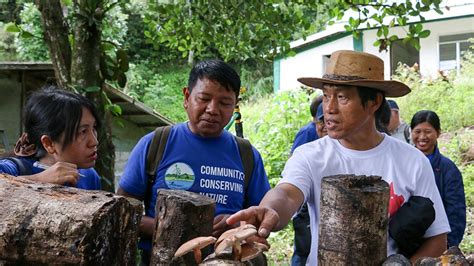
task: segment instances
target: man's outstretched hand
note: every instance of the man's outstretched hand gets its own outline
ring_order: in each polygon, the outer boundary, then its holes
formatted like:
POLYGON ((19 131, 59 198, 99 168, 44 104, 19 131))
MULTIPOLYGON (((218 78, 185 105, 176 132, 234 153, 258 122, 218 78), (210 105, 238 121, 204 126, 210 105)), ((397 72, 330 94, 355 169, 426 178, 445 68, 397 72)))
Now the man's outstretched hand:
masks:
MULTIPOLYGON (((258 237, 265 239, 269 236, 270 232, 274 230, 278 226, 280 219, 278 213, 274 210, 267 207, 254 206, 249 208, 242 210, 230 216, 226 221, 227 225, 232 225, 239 222, 247 224, 252 224, 256 226, 258 231, 258 237)), ((256 240, 257 242, 261 242, 261 240, 256 240)))

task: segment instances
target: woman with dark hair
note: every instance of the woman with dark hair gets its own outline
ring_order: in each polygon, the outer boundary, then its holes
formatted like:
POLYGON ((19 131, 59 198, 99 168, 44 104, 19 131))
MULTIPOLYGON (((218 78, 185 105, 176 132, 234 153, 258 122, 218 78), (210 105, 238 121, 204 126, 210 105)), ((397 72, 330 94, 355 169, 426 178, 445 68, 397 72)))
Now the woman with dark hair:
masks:
POLYGON ((96 128, 100 125, 95 107, 88 99, 80 95, 59 89, 53 85, 34 92, 29 98, 24 108, 24 127, 25 131, 17 142, 14 148, 15 156, 0 160, 0 172, 16 176, 21 176, 34 181, 71 186, 83 189, 96 190, 100 189, 100 178, 93 168, 97 159, 97 148, 98 144, 96 128))
POLYGON ((416 113, 411 120, 412 140, 415 146, 427 156, 433 169, 437 186, 441 196, 451 229, 451 231, 448 235, 448 247, 454 246, 458 246, 463 237, 466 225, 466 207, 464 190, 462 176, 459 170, 451 160, 441 154, 437 146, 437 140, 441 132, 439 116, 434 112, 427 110, 423 110, 416 113))

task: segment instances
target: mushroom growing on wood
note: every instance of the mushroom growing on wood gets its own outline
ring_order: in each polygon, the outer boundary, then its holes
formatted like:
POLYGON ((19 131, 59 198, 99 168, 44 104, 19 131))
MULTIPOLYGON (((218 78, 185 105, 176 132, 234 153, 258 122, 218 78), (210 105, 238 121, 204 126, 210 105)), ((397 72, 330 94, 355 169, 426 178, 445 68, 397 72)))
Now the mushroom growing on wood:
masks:
POLYGON ((246 243, 241 246, 241 257, 240 261, 245 262, 253 259, 260 255, 263 251, 267 251, 269 247, 264 244, 256 242, 252 243, 246 243))
POLYGON ((256 227, 254 225, 250 224, 245 224, 238 227, 228 230, 221 234, 221 235, 217 240, 215 244, 215 248, 216 247, 225 239, 228 238, 233 235, 237 233, 235 232, 241 231, 247 229, 255 229, 256 231, 256 227))
POLYGON ((211 244, 215 243, 216 240, 217 239, 211 236, 206 236, 204 237, 198 237, 190 240, 181 245, 176 252, 175 251, 174 257, 180 257, 192 251, 194 252, 194 257, 197 264, 201 263, 202 259, 202 256, 201 249, 211 244))
POLYGON ((233 259, 241 261, 242 255, 242 251, 241 242, 251 236, 257 234, 256 228, 252 225, 248 225, 246 224, 234 229, 230 230, 222 235, 219 240, 216 244, 215 249, 215 254, 218 256, 225 253, 228 248, 232 248, 233 259))

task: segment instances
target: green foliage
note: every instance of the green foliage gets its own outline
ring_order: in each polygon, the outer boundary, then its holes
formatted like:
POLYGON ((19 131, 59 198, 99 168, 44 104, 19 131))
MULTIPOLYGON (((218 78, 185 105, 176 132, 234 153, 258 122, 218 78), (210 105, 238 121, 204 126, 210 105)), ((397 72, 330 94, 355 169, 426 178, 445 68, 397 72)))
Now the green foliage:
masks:
POLYGON ((474 131, 468 128, 464 128, 458 130, 454 132, 449 132, 441 135, 440 139, 438 140, 439 144, 439 148, 441 153, 452 160, 456 164, 463 175, 464 185, 465 185, 466 205, 474 207, 474 165, 471 160, 473 158, 467 158, 463 157, 468 151, 471 147, 472 143, 474 143, 474 131))
MULTIPOLYGON (((425 19, 423 13, 433 10, 440 14, 443 14, 440 8, 441 0, 437 0, 413 1, 409 0, 388 2, 383 0, 369 1, 351 1, 337 0, 337 7, 330 10, 331 19, 338 20, 343 17, 346 10, 352 10, 358 13, 356 16, 350 17, 348 23, 344 28, 348 31, 353 31, 354 37, 358 38, 360 34, 358 29, 362 26, 369 28, 378 27, 377 34, 378 39, 375 39, 374 46, 378 46, 380 51, 386 50, 390 46, 392 42, 401 38, 405 44, 408 43, 419 50, 420 46, 419 39, 428 37, 431 32, 423 29, 422 23, 425 19), (406 30, 406 36, 401 37, 389 34, 389 28, 395 26, 408 26, 408 30, 406 30), (410 17, 417 17, 420 22, 408 25, 410 17)), ((333 24, 333 21, 328 24, 333 24)))
POLYGON ((440 116, 442 131, 450 131, 469 126, 474 125, 474 112, 472 112, 472 104, 474 101, 474 84, 473 80, 474 62, 472 54, 467 56, 463 64, 463 71, 461 75, 457 77, 452 77, 440 76, 435 79, 421 77, 419 73, 412 68, 400 65, 397 70, 397 74, 394 78, 407 84, 413 91, 405 97, 396 100, 401 106, 401 115, 404 120, 409 122, 414 114, 419 110, 426 109, 434 111, 440 116))
MULTIPOLYGON (((466 204, 472 208, 472 211, 474 211, 474 165, 471 161, 471 163, 461 167, 460 171, 461 170, 463 174, 463 180, 465 189, 466 199, 466 204)), ((474 247, 473 245, 472 251, 474 252, 474 247)), ((474 234, 474 231, 472 231, 471 234, 474 234)), ((474 219, 472 222, 474 223, 474 219)))
POLYGON ((0 22, 0 61, 15 61, 16 59, 16 50, 17 48, 14 42, 15 39, 13 34, 7 29, 7 26, 12 24, 5 24, 2 22, 0 22))
POLYGON ((145 1, 135 0, 129 0, 125 5, 124 12, 128 15, 127 26, 128 29, 127 36, 124 43, 130 57, 134 60, 138 61, 148 59, 152 57, 156 52, 151 44, 147 43, 144 34, 144 28, 145 24, 143 23, 144 11, 149 7, 145 1))
POLYGON ((43 39, 43 31, 40 16, 41 16, 39 11, 33 3, 24 3, 23 9, 20 13, 20 18, 22 22, 19 26, 22 30, 15 39, 15 44, 17 47, 18 56, 21 60, 30 61, 49 61, 49 52, 48 48, 43 39))
POLYGON ((145 38, 146 26, 149 22, 145 16, 145 14, 149 8, 148 1, 136 0, 130 0, 125 5, 124 12, 128 14, 128 28, 127 37, 124 44, 131 58, 137 61, 154 59, 152 60, 156 63, 168 63, 172 62, 179 63, 181 57, 179 51, 169 48, 163 44, 154 42, 150 42, 149 38, 145 38))
POLYGON ((103 78, 116 83, 121 88, 125 87, 127 82, 127 78, 125 73, 129 70, 129 59, 126 51, 114 45, 106 45, 111 43, 105 43, 102 47, 102 55, 100 61, 100 73, 103 78))
MULTIPOLYGON (((459 168, 462 173, 466 200, 467 210, 466 216, 467 218, 467 228, 464 235, 463 240, 460 245, 461 248, 465 254, 470 254, 474 253, 474 163, 471 162, 464 165, 459 168)), ((472 138, 470 144, 474 143, 474 138, 472 138)), ((472 131, 470 136, 472 137, 472 131)))
POLYGON ((176 1, 159 1, 155 3, 150 3, 149 10, 146 14, 145 19, 147 26, 145 34, 153 44, 163 44, 172 49, 179 52, 183 57, 187 57, 191 54, 198 58, 220 57, 226 61, 241 62, 251 59, 259 59, 271 57, 278 52, 286 53, 290 50, 289 41, 319 29, 322 23, 314 20, 321 14, 326 14, 327 7, 325 1, 318 1, 303 3, 299 1, 246 1, 242 0, 230 1, 191 1, 180 0, 176 1))
POLYGON ((240 74, 242 86, 247 90, 239 96, 244 101, 250 100, 255 101, 273 92, 273 69, 271 63, 267 62, 253 65, 247 64, 243 65, 240 69, 240 74))
POLYGON ((109 7, 102 22, 102 40, 108 42, 116 44, 117 46, 121 46, 129 36, 127 36, 128 24, 127 25, 128 15, 124 13, 123 8, 119 5, 114 5, 109 7))
POLYGON ((460 247, 464 254, 473 254, 474 252, 474 223, 474 207, 469 207, 467 210, 467 215, 466 213, 467 219, 467 229, 464 234, 462 242, 460 243, 460 247))
POLYGON ((311 115, 309 109, 310 103, 314 95, 309 95, 303 91, 283 91, 274 96, 268 96, 254 103, 242 104, 241 108, 244 130, 244 134, 260 152, 262 156, 267 174, 270 180, 271 185, 273 186, 280 180, 280 174, 283 169, 284 165, 290 154, 291 147, 295 136, 298 130, 305 124, 311 121, 311 115))
POLYGON ((156 48, 164 45, 174 52, 178 52, 182 57, 197 58, 219 57, 226 61, 239 62, 245 62, 250 59, 259 60, 272 59, 276 54, 291 55, 290 41, 307 36, 322 29, 325 24, 333 24, 335 20, 342 19, 346 11, 351 10, 356 12, 349 20, 345 27, 347 31, 352 31, 356 38, 360 37, 359 27, 363 25, 369 28, 378 27, 378 38, 374 44, 385 50, 395 40, 400 38, 395 35, 390 35, 389 28, 398 25, 408 27, 404 41, 419 49, 419 39, 428 37, 431 31, 423 29, 422 23, 408 24, 411 17, 418 17, 420 21, 424 21, 423 13, 432 10, 442 13, 439 7, 441 0, 430 0, 415 2, 408 0, 389 3, 383 0, 369 1, 348 1, 344 0, 324 1, 285 1, 281 0, 269 1, 246 1, 242 0, 226 1, 194 1, 178 0, 150 2, 144 21, 146 25, 145 35, 156 48))
MULTIPOLYGON (((128 80, 127 88, 124 91, 172 120, 176 122, 187 121, 187 116, 182 105, 183 101, 182 88, 187 85, 187 80, 191 66, 171 63, 162 64, 148 60, 142 60, 130 65, 130 70, 127 74, 128 80)), ((246 64, 240 68, 242 85, 247 90, 241 96, 243 102, 252 101, 256 101, 272 92, 273 88, 273 81, 271 63, 264 64, 246 64)))
MULTIPOLYGON (((43 30, 41 20, 41 15, 35 4, 31 3, 25 3, 20 14, 21 23, 16 26, 18 30, 10 29, 10 32, 17 32, 15 40, 15 44, 17 48, 18 55, 20 59, 30 61, 49 61, 49 51, 47 45, 43 39, 43 30)), ((109 44, 107 49, 104 50, 106 54, 115 58, 115 52, 120 49, 120 44, 124 42, 127 31, 127 26, 126 21, 128 17, 122 10, 119 5, 111 4, 105 14, 101 29, 103 41, 109 44), (110 49, 110 44, 113 47, 110 49)), ((66 14, 70 14, 65 19, 69 24, 74 26, 75 22, 73 18, 75 14, 71 4, 66 3, 65 7, 69 10, 66 14)))
POLYGON ((173 121, 178 122, 187 121, 187 116, 183 107, 183 101, 182 88, 186 86, 190 68, 179 66, 163 66, 161 69, 148 61, 141 61, 136 64, 132 64, 128 73, 128 85, 126 91, 130 95, 135 97, 173 121))
POLYGON ((471 158, 467 158, 463 157, 474 142, 474 131, 468 128, 464 128, 453 132, 448 132, 440 137, 439 142, 440 152, 445 156, 451 159, 458 167, 462 174, 467 208, 467 229, 460 246, 464 253, 468 254, 474 252, 474 173, 474 165, 471 158))
POLYGON ((294 231, 291 222, 285 228, 277 232, 272 232, 269 237, 268 241, 271 246, 270 250, 266 254, 268 261, 269 265, 291 265, 291 258, 293 253, 293 249, 294 231))

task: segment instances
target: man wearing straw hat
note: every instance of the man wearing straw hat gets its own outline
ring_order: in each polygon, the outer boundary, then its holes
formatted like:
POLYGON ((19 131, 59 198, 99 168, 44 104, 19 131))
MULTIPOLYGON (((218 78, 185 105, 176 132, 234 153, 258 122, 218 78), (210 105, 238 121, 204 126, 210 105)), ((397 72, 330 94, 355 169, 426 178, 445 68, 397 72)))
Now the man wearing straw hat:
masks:
MULTIPOLYGON (((310 215, 312 236, 311 249, 307 265, 317 265, 321 179, 326 176, 345 174, 381 176, 391 187, 391 197, 389 207, 389 214, 394 215, 404 202, 414 195, 430 199, 434 204, 435 216, 434 221, 422 236, 426 239, 410 258, 412 262, 421 257, 438 257, 446 248, 447 234, 450 229, 440 196, 437 190, 433 173, 429 162, 423 154, 407 144, 394 139, 376 130, 375 122, 383 104, 387 104, 385 97, 402 97, 411 91, 405 84, 396 81, 384 80, 384 65, 381 59, 371 54, 351 51, 336 51, 331 56, 325 75, 321 78, 306 77, 297 79, 305 85, 321 89, 323 93, 324 120, 328 136, 298 147, 286 164, 282 174, 282 178, 278 185, 267 193, 258 207, 252 207, 238 212, 227 219, 227 223, 232 224, 241 221, 257 225, 259 237, 266 238, 270 232, 282 229, 303 203, 308 203, 310 215)), ((390 236, 387 245, 388 256, 398 252, 398 246, 390 236)))

